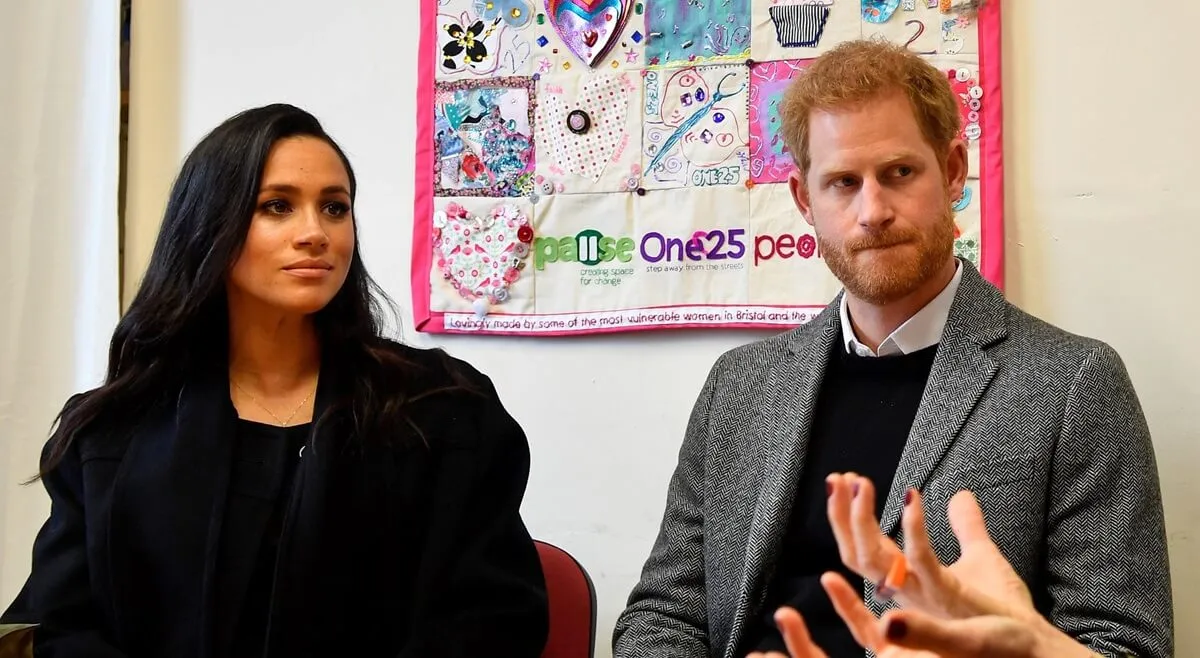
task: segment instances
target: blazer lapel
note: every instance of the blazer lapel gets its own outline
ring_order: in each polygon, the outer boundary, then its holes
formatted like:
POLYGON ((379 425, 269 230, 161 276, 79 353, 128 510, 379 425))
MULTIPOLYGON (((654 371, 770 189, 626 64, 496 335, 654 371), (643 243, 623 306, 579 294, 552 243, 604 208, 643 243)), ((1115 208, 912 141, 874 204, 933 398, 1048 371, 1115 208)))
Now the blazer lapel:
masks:
POLYGON ((839 333, 836 299, 823 313, 799 330, 786 359, 769 373, 757 429, 757 443, 761 446, 762 482, 749 532, 742 577, 729 642, 724 656, 730 658, 737 649, 748 617, 755 615, 762 604, 781 543, 785 536, 797 485, 801 476, 815 405, 830 352, 839 333))
MULTIPOLYGON (((186 385, 173 405, 168 405, 157 421, 147 424, 134 438, 115 482, 110 513, 110 545, 124 548, 112 552, 115 599, 127 602, 117 608, 136 609, 147 601, 170 600, 177 602, 163 612, 176 628, 195 628, 192 646, 197 656, 213 656, 213 615, 218 546, 228 486, 236 414, 229 399, 227 381, 213 375, 186 385)), ((135 635, 122 640, 132 647, 156 643, 160 638, 140 638, 135 635)))
POLYGON ((881 528, 886 534, 893 535, 899 524, 905 490, 909 488, 922 489, 998 370, 998 364, 984 349, 1006 336, 1007 305, 1001 293, 985 281, 969 263, 964 262, 962 278, 946 324, 922 399, 899 464, 880 521, 881 528))

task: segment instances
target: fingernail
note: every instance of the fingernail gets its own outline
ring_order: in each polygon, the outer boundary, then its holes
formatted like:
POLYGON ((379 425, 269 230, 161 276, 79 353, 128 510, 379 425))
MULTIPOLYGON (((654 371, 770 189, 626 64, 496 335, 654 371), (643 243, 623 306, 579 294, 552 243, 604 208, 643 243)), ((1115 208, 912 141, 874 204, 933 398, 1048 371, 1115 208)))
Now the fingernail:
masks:
POLYGON ((829 481, 826 481, 826 485, 827 497, 832 496, 834 489, 833 483, 829 481))
POLYGON ((888 604, 896 594, 896 590, 886 584, 886 581, 881 581, 874 586, 873 597, 876 602, 880 604, 888 604))
POLYGON ((904 504, 906 506, 910 505, 914 497, 914 489, 909 489, 905 491, 904 504))
POLYGON ((852 495, 853 497, 857 497, 860 488, 858 482, 855 482, 852 486, 852 495))
POLYGON ((894 641, 902 639, 907 633, 907 624, 901 619, 891 619, 888 623, 885 633, 888 640, 894 641))

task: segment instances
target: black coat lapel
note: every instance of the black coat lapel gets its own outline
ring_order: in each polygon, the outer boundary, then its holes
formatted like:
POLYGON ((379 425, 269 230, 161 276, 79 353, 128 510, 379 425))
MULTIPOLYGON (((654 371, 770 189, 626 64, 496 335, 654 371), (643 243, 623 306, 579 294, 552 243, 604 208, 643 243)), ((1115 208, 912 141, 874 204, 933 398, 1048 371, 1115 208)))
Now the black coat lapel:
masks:
POLYGON ((229 398, 227 379, 214 374, 184 386, 174 405, 166 404, 134 436, 114 484, 110 531, 114 599, 119 629, 134 629, 118 641, 126 647, 171 647, 170 655, 207 657, 212 655, 213 606, 217 556, 229 479, 236 413, 229 398), (171 629, 171 637, 149 637, 147 628, 171 629), (139 624, 138 614, 152 615, 159 621, 151 625, 139 624))

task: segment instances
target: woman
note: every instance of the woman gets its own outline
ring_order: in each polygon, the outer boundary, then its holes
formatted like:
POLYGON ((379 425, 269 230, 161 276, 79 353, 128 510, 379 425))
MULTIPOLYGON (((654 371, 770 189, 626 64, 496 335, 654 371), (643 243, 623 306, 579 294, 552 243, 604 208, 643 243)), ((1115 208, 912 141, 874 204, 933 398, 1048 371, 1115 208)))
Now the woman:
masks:
POLYGON ((356 180, 347 158, 314 117, 294 106, 270 105, 235 115, 204 138, 186 160, 171 193, 153 256, 136 297, 114 332, 105 384, 68 401, 43 455, 40 476, 53 501, 50 516, 34 543, 32 575, 3 620, 37 623, 37 656, 539 656, 547 630, 546 588, 536 550, 519 514, 530 462, 526 437, 502 406, 488 377, 438 351, 408 348, 382 337, 376 289, 359 256, 354 211, 356 180))
MULTIPOLYGON (((859 475, 834 473, 828 477, 828 514, 843 562, 856 573, 877 584, 876 591, 885 596, 890 594, 902 608, 889 610, 877 621, 847 580, 835 572, 826 573, 820 580, 838 613, 860 644, 880 658, 1093 658, 1099 655, 1047 622, 1036 610, 1028 589, 990 539, 977 501, 970 492, 960 492, 951 499, 948 516, 961 549, 959 559, 951 566, 941 566, 928 541, 920 494, 910 490, 902 515, 903 534, 909 539, 903 550, 881 533, 874 515, 874 489, 870 480, 859 475), (888 582, 899 559, 905 566, 900 582, 888 582)), ((792 658, 826 658, 826 654, 813 643, 798 612, 783 607, 774 615, 792 658)), ((784 658, 779 654, 751 653, 747 658, 784 658)))

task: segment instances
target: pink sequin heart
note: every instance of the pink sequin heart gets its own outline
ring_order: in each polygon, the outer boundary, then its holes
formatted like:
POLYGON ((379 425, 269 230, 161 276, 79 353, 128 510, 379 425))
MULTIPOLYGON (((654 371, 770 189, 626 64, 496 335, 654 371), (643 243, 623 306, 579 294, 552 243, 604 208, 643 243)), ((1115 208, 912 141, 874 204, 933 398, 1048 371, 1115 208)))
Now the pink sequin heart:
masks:
POLYGON ((460 204, 452 202, 435 214, 433 223, 435 255, 438 269, 464 299, 471 301, 482 298, 498 304, 508 299, 510 286, 518 280, 525 265, 533 235, 528 219, 512 204, 498 205, 485 216, 470 215, 460 204))
POLYGON ((633 0, 545 0, 547 18, 567 47, 588 66, 592 66, 606 54, 619 37, 630 14, 633 0))

